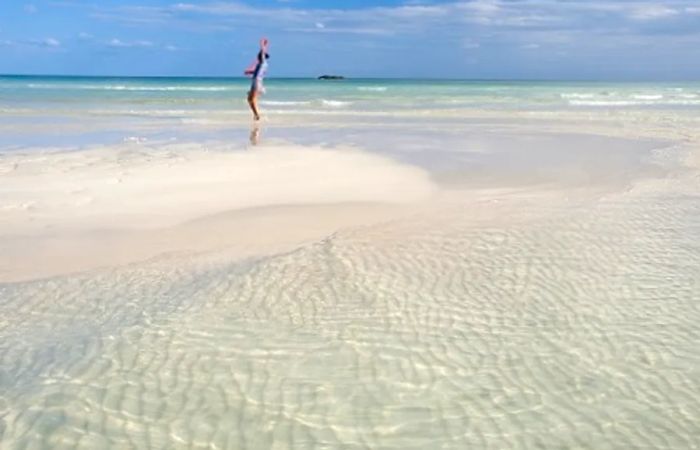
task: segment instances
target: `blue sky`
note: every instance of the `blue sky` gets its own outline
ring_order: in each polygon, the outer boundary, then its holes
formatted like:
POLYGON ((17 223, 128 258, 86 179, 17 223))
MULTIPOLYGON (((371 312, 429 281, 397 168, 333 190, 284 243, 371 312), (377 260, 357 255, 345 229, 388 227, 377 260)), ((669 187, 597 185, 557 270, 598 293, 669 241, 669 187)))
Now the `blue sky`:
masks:
POLYGON ((91 0, 0 0, 0 73, 114 75, 238 76, 253 58, 260 35, 271 39, 270 76, 314 76, 327 72, 359 77, 436 77, 443 78, 700 80, 700 0, 465 0, 445 1, 415 0, 347 1, 277 0, 241 1, 91 0))

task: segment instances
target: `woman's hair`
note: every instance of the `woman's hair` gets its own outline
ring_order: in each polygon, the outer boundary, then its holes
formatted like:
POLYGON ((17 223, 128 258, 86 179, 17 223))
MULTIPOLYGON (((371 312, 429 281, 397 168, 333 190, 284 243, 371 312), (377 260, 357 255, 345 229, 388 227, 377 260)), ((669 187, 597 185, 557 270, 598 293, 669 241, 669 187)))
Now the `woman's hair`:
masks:
MULTIPOLYGON (((262 50, 258 52, 257 58, 259 62, 262 62, 263 55, 263 51, 262 50)), ((264 56, 266 60, 270 58, 270 56, 268 53, 264 53, 264 56)))

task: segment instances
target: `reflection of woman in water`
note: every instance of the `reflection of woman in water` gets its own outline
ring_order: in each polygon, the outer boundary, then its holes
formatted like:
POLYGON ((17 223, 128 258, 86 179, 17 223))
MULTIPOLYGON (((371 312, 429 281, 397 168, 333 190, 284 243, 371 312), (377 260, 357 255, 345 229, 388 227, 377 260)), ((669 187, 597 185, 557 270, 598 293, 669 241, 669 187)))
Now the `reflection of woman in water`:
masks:
POLYGON ((260 131, 259 122, 254 122, 252 126, 249 138, 250 142, 251 145, 254 146, 258 145, 260 141, 260 131))
POLYGON ((245 72, 246 75, 252 76, 252 81, 250 90, 247 99, 256 121, 260 119, 257 101, 259 95, 265 92, 263 85, 263 79, 265 72, 267 69, 267 59, 269 59, 269 55, 267 52, 268 40, 264 38, 260 42, 260 50, 257 56, 257 61, 252 65, 245 72))

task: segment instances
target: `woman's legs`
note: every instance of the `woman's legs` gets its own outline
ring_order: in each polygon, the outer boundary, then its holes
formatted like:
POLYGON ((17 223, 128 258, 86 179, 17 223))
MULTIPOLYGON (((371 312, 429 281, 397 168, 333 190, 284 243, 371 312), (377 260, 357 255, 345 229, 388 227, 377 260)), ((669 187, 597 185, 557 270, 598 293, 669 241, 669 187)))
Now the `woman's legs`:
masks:
POLYGON ((258 94, 257 90, 253 89, 251 89, 248 94, 247 100, 256 121, 260 119, 259 113, 257 105, 257 100, 258 94))

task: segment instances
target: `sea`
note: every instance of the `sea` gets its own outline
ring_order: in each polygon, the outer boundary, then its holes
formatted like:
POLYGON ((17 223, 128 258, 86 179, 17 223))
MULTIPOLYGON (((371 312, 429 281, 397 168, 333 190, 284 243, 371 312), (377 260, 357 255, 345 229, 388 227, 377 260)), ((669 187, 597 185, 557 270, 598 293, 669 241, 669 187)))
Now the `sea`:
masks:
MULTIPOLYGON (((284 78, 270 78, 264 82, 268 93, 262 97, 261 104, 267 109, 280 114, 289 113, 324 114, 335 110, 368 111, 415 111, 477 109, 529 109, 639 107, 700 109, 700 82, 668 82, 664 83, 626 82, 508 81, 392 79, 361 79, 327 80, 284 78)), ((246 105, 241 100, 251 83, 246 78, 117 77, 40 76, 0 76, 0 104, 3 116, 30 111, 67 111, 97 114, 173 114, 211 110, 246 111, 246 105)))
MULTIPOLYGON (((264 123, 270 121, 276 125, 266 136, 313 143, 324 142, 343 143, 347 136, 322 136, 328 127, 345 129, 357 123, 356 132, 368 124, 411 124, 415 130, 428 123, 464 123, 466 118, 476 122, 484 117, 510 117, 514 115, 556 115, 560 113, 599 115, 611 112, 658 111, 690 116, 700 111, 700 82, 611 82, 367 79, 323 80, 311 79, 271 78, 265 81, 266 93, 259 99, 264 123), (298 133, 300 125, 305 127, 304 133, 298 133)), ((124 140, 210 138, 240 139, 236 128, 247 129, 252 119, 245 98, 251 80, 244 78, 13 76, 0 76, 0 151, 21 148, 60 148, 120 142, 124 140)), ((372 142, 361 140, 358 144, 372 146, 372 142)))

